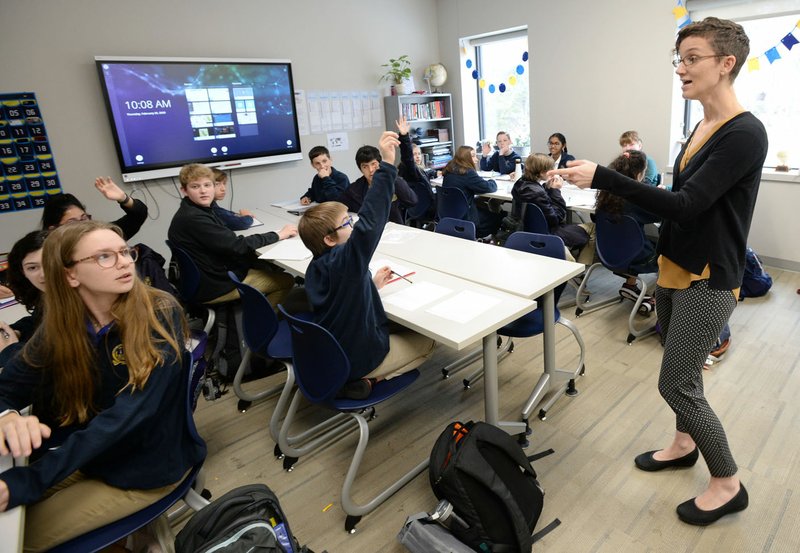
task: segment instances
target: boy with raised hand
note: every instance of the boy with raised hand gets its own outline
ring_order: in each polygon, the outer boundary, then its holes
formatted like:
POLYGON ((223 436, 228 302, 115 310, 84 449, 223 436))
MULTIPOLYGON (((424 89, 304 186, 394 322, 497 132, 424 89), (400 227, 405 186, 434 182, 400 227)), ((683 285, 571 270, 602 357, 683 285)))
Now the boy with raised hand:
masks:
POLYGON ((308 205, 313 202, 319 203, 337 200, 342 193, 349 187, 349 177, 345 174, 337 170, 332 166, 332 162, 328 149, 323 146, 315 146, 309 152, 309 157, 312 167, 317 171, 317 175, 313 179, 310 187, 300 200, 301 205, 308 205))
POLYGON ((499 131, 496 136, 496 143, 499 150, 493 150, 489 144, 485 142, 482 145, 482 156, 480 162, 480 169, 484 171, 494 171, 503 174, 511 174, 515 173, 517 161, 521 159, 519 155, 513 149, 510 135, 504 131, 499 131))
POLYGON ((237 299, 239 294, 226 271, 232 271, 242 280, 264 293, 274 307, 281 302, 294 284, 294 278, 273 265, 258 259, 256 249, 296 235, 298 229, 290 223, 276 232, 238 236, 224 225, 213 212, 214 190, 213 171, 202 164, 188 164, 181 169, 179 177, 184 197, 169 227, 168 238, 178 246, 186 250, 197 266, 201 274, 196 298, 199 302, 213 304, 237 299))
POLYGON ((350 399, 362 399, 368 396, 374 383, 379 380, 396 376, 416 368, 430 356, 435 343, 430 339, 406 328, 390 328, 378 291, 392 279, 391 269, 385 266, 371 276, 368 265, 377 247, 391 209, 397 170, 394 165, 395 149, 399 144, 398 134, 386 131, 378 142, 383 159, 372 176, 372 184, 366 192, 359 214, 359 220, 355 225, 344 204, 337 202, 327 202, 308 209, 299 221, 299 235, 314 256, 306 273, 305 287, 309 301, 313 307, 315 322, 328 330, 338 341, 351 363, 350 379, 340 393, 350 399))
POLYGON ((218 204, 224 199, 226 195, 228 177, 226 173, 214 167, 212 170, 214 178, 214 200, 211 205, 213 212, 227 228, 234 231, 243 230, 251 227, 254 221, 252 212, 242 209, 238 213, 227 209, 218 204))
MULTIPOLYGON (((349 211, 360 213, 366 195, 372 184, 374 175, 381 165, 382 158, 379 149, 366 144, 358 149, 355 156, 355 161, 361 172, 362 176, 350 185, 348 189, 340 196, 339 201, 345 205, 349 211)), ((416 193, 412 190, 406 181, 395 172, 394 189, 394 194, 390 208, 388 221, 404 225, 404 215, 402 210, 416 205, 418 200, 416 193)))

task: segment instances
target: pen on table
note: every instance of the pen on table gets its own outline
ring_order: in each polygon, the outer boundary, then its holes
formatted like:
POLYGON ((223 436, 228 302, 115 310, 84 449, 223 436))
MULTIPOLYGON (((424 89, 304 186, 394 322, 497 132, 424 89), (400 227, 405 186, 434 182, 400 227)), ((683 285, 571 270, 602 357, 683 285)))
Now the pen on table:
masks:
POLYGON ((391 274, 395 275, 400 278, 410 283, 413 283, 413 281, 412 281, 406 277, 395 271, 391 270, 391 274))

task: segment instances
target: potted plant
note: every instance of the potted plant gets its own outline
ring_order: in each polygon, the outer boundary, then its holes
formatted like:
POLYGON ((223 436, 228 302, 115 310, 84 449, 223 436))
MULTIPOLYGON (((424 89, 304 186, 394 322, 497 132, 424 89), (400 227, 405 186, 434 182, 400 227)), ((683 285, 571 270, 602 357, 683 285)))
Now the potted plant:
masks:
POLYGON ((411 91, 407 90, 408 85, 413 91, 413 80, 411 83, 411 63, 407 55, 402 55, 396 59, 390 58, 389 63, 381 65, 387 70, 382 76, 380 80, 392 83, 398 95, 405 94, 411 91))

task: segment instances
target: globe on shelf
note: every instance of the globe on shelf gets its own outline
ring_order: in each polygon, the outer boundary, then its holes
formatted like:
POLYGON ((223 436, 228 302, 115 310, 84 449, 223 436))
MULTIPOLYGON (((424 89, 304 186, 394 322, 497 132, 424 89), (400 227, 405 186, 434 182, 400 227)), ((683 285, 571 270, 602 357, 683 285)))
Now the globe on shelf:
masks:
POLYGON ((445 68, 442 64, 436 63, 427 67, 424 72, 424 79, 429 82, 430 87, 440 87, 444 85, 447 79, 447 72, 445 68))

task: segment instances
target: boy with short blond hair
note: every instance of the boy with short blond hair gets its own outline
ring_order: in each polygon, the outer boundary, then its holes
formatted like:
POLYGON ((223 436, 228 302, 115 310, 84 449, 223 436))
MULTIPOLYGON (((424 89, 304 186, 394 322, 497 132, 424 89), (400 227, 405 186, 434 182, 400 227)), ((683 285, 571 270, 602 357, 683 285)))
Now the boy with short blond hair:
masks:
POLYGON ((351 367, 350 379, 340 393, 354 400, 368 396, 375 381, 393 377, 416 368, 430 356, 435 342, 426 337, 407 329, 391 330, 378 291, 392 279, 391 269, 385 266, 371 276, 369 265, 389 216, 397 171, 394 165, 395 149, 399 144, 396 132, 384 132, 379 143, 384 160, 375 172, 359 213, 359 220, 355 225, 345 205, 338 202, 329 202, 312 207, 303 214, 299 224, 299 236, 314 255, 306 273, 305 286, 308 299, 313 308, 315 321, 329 331, 336 338, 350 361, 351 367))
POLYGON ((238 236, 224 225, 214 213, 212 207, 214 200, 214 175, 211 169, 201 164, 188 164, 181 169, 179 177, 184 195, 179 208, 173 217, 168 233, 169 240, 185 250, 194 261, 200 272, 200 280, 196 296, 198 302, 213 304, 237 299, 239 295, 227 272, 232 271, 240 278, 265 294, 273 306, 281 301, 294 284, 294 279, 274 266, 259 260, 256 249, 295 235, 297 231, 294 225, 286 225, 280 231, 244 236, 238 236))
POLYGON ((333 167, 328 149, 323 146, 314 146, 308 154, 311 165, 317 172, 312 181, 311 186, 301 198, 299 203, 306 205, 316 202, 336 201, 348 187, 350 182, 348 176, 333 167))

